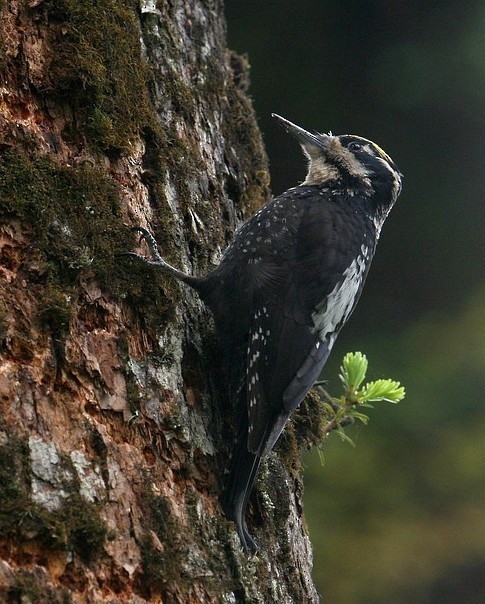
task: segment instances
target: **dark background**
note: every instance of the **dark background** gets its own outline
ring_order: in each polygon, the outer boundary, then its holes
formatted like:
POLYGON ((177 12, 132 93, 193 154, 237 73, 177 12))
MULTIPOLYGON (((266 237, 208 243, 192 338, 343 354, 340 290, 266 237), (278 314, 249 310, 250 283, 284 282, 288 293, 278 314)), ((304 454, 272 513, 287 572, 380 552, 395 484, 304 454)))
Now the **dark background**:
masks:
POLYGON ((451 2, 320 0, 266 2, 226 1, 230 48, 248 55, 251 66, 251 93, 265 139, 271 167, 273 193, 280 193, 305 178, 305 164, 297 144, 269 116, 274 111, 310 130, 359 134, 376 142, 388 152, 405 175, 403 192, 385 226, 364 294, 354 315, 337 342, 325 372, 331 392, 339 395, 338 369, 343 353, 360 349, 370 360, 368 378, 391 377, 406 385, 407 398, 397 406, 381 403, 372 413, 369 427, 350 430, 356 449, 332 435, 324 446, 325 466, 314 453, 306 458, 305 509, 315 550, 315 577, 324 601, 332 604, 485 603, 485 265, 484 260, 485 168, 485 6, 483 1, 451 2))

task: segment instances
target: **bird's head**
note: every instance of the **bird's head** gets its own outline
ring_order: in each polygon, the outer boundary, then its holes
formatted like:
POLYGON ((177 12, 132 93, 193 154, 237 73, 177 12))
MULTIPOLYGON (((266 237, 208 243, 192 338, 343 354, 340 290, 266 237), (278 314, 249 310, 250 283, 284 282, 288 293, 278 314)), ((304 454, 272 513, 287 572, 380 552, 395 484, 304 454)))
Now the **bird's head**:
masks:
POLYGON ((286 130, 298 140, 309 161, 308 172, 303 185, 323 185, 334 180, 341 189, 354 193, 358 192, 374 199, 382 206, 381 210, 389 210, 396 200, 401 190, 402 182, 402 175, 388 154, 373 142, 360 136, 311 133, 278 115, 272 114, 286 130))

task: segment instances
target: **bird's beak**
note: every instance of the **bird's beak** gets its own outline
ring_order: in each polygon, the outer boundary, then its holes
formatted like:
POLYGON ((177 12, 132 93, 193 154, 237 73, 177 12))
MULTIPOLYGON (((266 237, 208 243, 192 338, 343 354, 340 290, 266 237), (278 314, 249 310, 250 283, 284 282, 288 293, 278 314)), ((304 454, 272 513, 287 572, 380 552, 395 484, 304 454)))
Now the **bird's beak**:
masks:
POLYGON ((276 118, 286 131, 294 136, 299 141, 303 148, 308 154, 312 155, 312 152, 319 151, 328 151, 332 137, 326 134, 315 134, 307 131, 286 119, 272 112, 272 117, 276 118))

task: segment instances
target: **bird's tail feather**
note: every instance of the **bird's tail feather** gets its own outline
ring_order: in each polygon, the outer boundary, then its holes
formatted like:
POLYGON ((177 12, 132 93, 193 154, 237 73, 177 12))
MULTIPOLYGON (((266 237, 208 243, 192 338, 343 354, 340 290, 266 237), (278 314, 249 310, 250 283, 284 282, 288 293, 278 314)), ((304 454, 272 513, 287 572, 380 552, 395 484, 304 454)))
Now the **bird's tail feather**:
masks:
POLYGON ((238 439, 229 465, 227 478, 222 498, 222 506, 225 514, 228 519, 235 521, 237 530, 242 544, 245 550, 254 553, 259 549, 257 545, 247 529, 245 521, 245 515, 248 502, 261 461, 261 457, 249 452, 247 448, 247 434, 242 430, 238 439))

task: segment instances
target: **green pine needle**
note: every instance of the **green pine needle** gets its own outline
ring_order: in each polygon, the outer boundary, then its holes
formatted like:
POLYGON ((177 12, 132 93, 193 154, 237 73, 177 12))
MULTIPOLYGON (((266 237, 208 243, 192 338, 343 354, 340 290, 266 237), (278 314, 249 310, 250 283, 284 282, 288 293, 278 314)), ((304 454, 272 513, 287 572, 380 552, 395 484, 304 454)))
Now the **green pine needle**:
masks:
POLYGON ((344 394, 339 397, 335 397, 325 394, 326 398, 324 406, 328 421, 323 429, 325 436, 334 430, 338 433, 341 439, 353 444, 352 440, 344 433, 344 426, 356 420, 367 426, 369 418, 362 412, 363 409, 374 408, 370 403, 385 401, 396 403, 403 399, 405 395, 405 390, 398 381, 390 379, 381 379, 369 382, 362 386, 365 379, 368 367, 367 356, 360 352, 345 354, 341 367, 339 376, 344 388, 344 394))
POLYGON ((399 382, 389 379, 380 379, 366 384, 361 390, 358 397, 363 401, 387 401, 392 403, 396 403, 403 399, 405 395, 405 389, 401 386, 399 382))
POLYGON ((348 353, 344 356, 343 363, 340 369, 340 378, 345 388, 348 393, 353 393, 358 390, 364 379, 367 371, 368 365, 367 357, 359 351, 354 353, 348 353))

